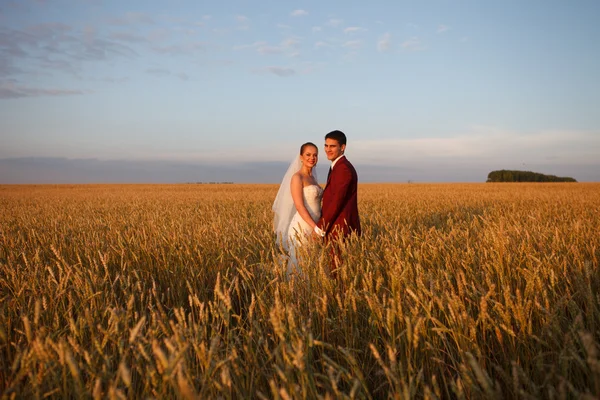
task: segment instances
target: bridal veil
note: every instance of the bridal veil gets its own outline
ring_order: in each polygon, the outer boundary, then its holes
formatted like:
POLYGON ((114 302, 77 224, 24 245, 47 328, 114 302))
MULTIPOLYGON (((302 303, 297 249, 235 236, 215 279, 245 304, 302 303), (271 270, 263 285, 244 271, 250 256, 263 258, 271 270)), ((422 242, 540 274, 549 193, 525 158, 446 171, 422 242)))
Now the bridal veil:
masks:
MULTIPOLYGON (((289 226, 296 211, 291 192, 291 181, 294 174, 300 170, 302 166, 302 162, 299 155, 296 155, 290 164, 284 176, 280 185, 279 190, 273 204, 272 209, 275 214, 274 219, 274 231, 277 235, 277 243, 282 245, 285 250, 289 250, 289 245, 287 236, 289 226)), ((318 179, 316 173, 316 169, 313 169, 313 176, 318 183, 318 179)))

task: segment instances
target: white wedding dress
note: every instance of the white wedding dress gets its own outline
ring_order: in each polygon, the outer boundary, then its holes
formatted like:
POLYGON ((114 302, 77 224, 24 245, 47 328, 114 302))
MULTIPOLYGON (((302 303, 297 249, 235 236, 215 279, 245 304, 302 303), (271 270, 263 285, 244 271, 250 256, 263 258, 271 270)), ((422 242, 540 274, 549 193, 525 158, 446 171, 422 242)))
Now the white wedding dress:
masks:
MULTIPOLYGON (((287 277, 302 274, 298 264, 298 255, 296 250, 304 244, 312 233, 311 226, 303 220, 296 210, 291 192, 291 183, 293 176, 302 168, 302 163, 299 156, 295 155, 290 164, 283 178, 273 204, 272 209, 274 213, 273 228, 276 238, 276 244, 282 251, 281 257, 287 261, 287 277)), ((315 170, 312 170, 312 180, 317 183, 308 185, 303 187, 303 201, 306 208, 312 219, 316 222, 321 218, 321 201, 323 194, 323 190, 318 184, 318 178, 315 170)))
MULTIPOLYGON (((289 226, 287 235, 289 250, 288 275, 300 272, 298 268, 298 262, 296 253, 296 249, 302 246, 302 243, 311 235, 313 230, 309 224, 303 219, 296 210, 289 226)), ((312 219, 316 222, 321 218, 321 201, 323 193, 323 189, 318 185, 314 184, 303 187, 303 194, 304 204, 312 219)))

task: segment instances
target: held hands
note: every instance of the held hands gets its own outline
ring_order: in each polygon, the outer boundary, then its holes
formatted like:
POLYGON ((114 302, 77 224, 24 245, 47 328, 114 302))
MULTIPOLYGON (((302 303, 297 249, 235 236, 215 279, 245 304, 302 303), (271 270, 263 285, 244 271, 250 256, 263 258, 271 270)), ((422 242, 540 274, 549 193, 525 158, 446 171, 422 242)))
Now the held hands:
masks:
POLYGON ((324 231, 320 228, 317 226, 315 226, 313 231, 316 236, 321 238, 324 237, 325 237, 325 231, 324 231))

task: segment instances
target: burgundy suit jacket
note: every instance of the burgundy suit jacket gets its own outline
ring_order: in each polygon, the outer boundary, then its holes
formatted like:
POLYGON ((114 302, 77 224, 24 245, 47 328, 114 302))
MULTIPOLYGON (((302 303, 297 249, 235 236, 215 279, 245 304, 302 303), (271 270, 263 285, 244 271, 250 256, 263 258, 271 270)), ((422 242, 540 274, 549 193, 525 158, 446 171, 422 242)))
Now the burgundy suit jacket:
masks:
POLYGON ((361 229, 358 211, 357 198, 357 189, 358 177, 356 171, 350 162, 344 156, 337 161, 328 178, 326 186, 324 190, 322 201, 322 214, 318 224, 321 229, 325 230, 327 240, 334 239, 340 236, 344 237, 350 235, 353 231, 360 235, 361 229))

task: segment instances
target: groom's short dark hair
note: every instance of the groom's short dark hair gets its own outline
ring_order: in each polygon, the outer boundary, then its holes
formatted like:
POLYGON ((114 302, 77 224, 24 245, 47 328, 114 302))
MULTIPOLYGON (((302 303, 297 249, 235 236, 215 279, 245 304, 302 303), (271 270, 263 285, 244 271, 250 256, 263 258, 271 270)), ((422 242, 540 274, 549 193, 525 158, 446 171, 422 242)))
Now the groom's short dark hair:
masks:
POLYGON ((346 136, 342 131, 338 130, 334 130, 325 135, 325 139, 333 139, 337 141, 338 141, 339 145, 346 145, 347 141, 346 136))

